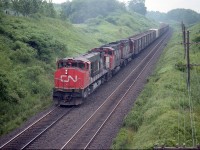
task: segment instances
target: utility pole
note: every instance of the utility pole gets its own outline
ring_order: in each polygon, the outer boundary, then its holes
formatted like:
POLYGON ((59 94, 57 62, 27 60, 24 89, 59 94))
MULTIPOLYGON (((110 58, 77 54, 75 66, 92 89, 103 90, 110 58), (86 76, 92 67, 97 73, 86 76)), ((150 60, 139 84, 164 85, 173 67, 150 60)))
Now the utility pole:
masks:
MULTIPOLYGON (((190 45, 194 44, 199 45, 200 45, 200 42, 191 42, 190 44, 190 31, 186 30, 186 28, 182 21, 181 27, 182 26, 183 39, 183 43, 182 43, 184 47, 184 60, 186 57, 187 64, 182 65, 180 66, 187 67, 187 87, 189 92, 191 92, 190 89, 190 72, 191 66, 200 66, 200 64, 190 64, 190 45)), ((178 145, 175 147, 166 147, 163 145, 161 146, 155 145, 154 150, 181 150, 179 149, 184 150, 200 150, 200 145, 198 144, 199 145, 194 144, 194 139, 193 141, 193 147, 186 147, 185 145, 182 147, 178 146, 178 145)), ((190 125, 193 126, 194 128, 194 125, 190 125)), ((193 128, 192 129, 193 131, 193 128)))
POLYGON ((189 37, 190 32, 188 30, 186 33, 186 29, 184 24, 182 21, 182 27, 183 39, 184 53, 184 60, 186 57, 187 61, 187 65, 186 63, 187 71, 187 86, 189 90, 190 87, 190 57, 189 53, 190 49, 189 51, 190 45, 190 35, 189 37))
POLYGON ((190 38, 189 40, 190 36, 189 34, 191 33, 188 31, 187 32, 187 38, 186 47, 187 61, 187 86, 189 90, 190 86, 190 54, 189 56, 190 49, 189 51, 190 45, 190 38))
POLYGON ((186 56, 186 33, 185 29, 186 31, 184 23, 182 21, 182 27, 183 39, 184 53, 184 60, 186 56))

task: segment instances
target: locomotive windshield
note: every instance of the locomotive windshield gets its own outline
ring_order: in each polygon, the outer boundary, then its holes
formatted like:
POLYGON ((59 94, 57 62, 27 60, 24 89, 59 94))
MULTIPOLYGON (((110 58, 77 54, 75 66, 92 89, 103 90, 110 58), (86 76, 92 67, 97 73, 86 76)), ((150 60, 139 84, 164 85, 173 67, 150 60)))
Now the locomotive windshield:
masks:
POLYGON ((85 63, 80 61, 73 61, 67 62, 62 61, 58 62, 58 68, 60 69, 61 68, 65 68, 63 67, 67 68, 71 68, 69 67, 74 68, 79 68, 83 70, 88 68, 86 64, 85 66, 85 63))
POLYGON ((107 51, 108 55, 112 55, 112 51, 108 51, 108 53, 107 51))

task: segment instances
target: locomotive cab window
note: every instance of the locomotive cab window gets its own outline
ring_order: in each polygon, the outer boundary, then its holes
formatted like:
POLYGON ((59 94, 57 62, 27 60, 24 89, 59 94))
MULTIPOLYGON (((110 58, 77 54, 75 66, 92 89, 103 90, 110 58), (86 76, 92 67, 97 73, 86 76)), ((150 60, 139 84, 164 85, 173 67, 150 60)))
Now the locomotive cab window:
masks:
POLYGON ((56 67, 60 68, 58 69, 63 68, 63 62, 58 62, 58 66, 56 67))
POLYGON ((71 63, 69 62, 62 62, 64 61, 58 63, 58 67, 59 69, 64 67, 68 67, 67 68, 71 66, 71 63))
POLYGON ((82 70, 86 69, 85 68, 85 63, 83 62, 72 62, 72 63, 71 67, 83 69, 82 70))
POLYGON ((85 69, 85 64, 81 62, 79 63, 78 64, 78 68, 83 69, 85 69))
POLYGON ((108 53, 107 51, 108 55, 113 55, 112 51, 108 51, 108 53))
POLYGON ((73 62, 71 66, 74 67, 78 67, 78 66, 77 62, 73 62))

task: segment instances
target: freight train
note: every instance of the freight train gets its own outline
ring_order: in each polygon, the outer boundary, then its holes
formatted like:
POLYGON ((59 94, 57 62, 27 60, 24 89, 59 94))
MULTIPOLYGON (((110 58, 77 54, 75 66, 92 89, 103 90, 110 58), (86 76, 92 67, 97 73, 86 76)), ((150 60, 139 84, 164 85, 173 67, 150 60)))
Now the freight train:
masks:
POLYGON ((54 77, 53 100, 56 105, 80 105, 83 101, 90 94, 95 90, 102 84, 107 81, 123 67, 144 49, 148 46, 154 41, 168 31, 169 25, 163 24, 157 29, 151 29, 145 32, 135 35, 129 37, 118 41, 107 44, 97 48, 95 48, 82 55, 76 57, 59 59, 57 62, 57 69, 55 72, 54 77))

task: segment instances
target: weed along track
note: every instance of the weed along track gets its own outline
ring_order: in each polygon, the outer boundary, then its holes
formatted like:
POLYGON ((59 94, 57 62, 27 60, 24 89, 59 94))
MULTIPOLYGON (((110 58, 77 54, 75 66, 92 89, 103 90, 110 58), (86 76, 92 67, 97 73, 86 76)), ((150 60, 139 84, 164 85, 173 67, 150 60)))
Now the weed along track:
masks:
POLYGON ((56 107, 41 117, 31 125, 26 128, 20 133, 4 144, 2 144, 0 148, 5 149, 11 148, 18 149, 100 149, 98 148, 109 149, 112 143, 113 138, 115 138, 122 124, 125 115, 129 112, 133 105, 135 100, 144 86, 146 79, 151 72, 163 49, 170 35, 170 31, 158 39, 141 53, 120 72, 114 76, 110 81, 102 85, 95 93, 90 95, 84 103, 78 107, 56 107))
POLYGON ((54 107, 54 108, 27 127, 22 131, 18 134, 2 145, 1 144, 0 149, 20 149, 31 148, 30 145, 35 141, 45 132, 58 122, 61 118, 70 112, 73 108, 65 109, 67 108, 58 107, 54 107))
POLYGON ((64 149, 87 149, 98 148, 96 143, 95 144, 95 139, 99 137, 97 136, 102 136, 101 131, 104 127, 110 120, 110 119, 115 112, 116 110, 120 108, 121 103, 126 101, 127 97, 130 97, 133 93, 140 91, 140 89, 144 85, 140 84, 135 87, 135 83, 146 76, 147 76, 147 72, 145 72, 149 67, 155 60, 159 55, 165 44, 169 39, 170 34, 165 34, 167 35, 163 36, 160 40, 145 57, 141 61, 134 70, 133 69, 130 73, 117 87, 107 98, 90 116, 82 125, 70 138, 66 140, 65 144, 61 147, 59 148, 64 149), (133 92, 133 88, 134 90, 135 92, 133 92))

